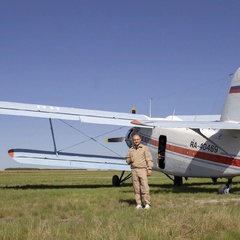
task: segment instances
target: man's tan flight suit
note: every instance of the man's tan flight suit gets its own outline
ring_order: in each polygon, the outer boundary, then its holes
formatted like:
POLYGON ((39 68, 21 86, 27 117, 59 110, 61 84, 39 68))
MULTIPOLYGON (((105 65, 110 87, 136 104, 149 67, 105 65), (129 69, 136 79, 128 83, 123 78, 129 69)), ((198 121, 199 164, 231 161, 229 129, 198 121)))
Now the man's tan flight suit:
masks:
POLYGON ((137 205, 145 204, 149 204, 150 206, 150 197, 148 181, 147 174, 147 169, 151 170, 153 166, 152 156, 150 152, 148 147, 141 144, 140 143, 138 147, 134 146, 130 148, 127 154, 126 158, 126 162, 131 165, 132 178, 134 191, 135 195, 135 198, 137 205))

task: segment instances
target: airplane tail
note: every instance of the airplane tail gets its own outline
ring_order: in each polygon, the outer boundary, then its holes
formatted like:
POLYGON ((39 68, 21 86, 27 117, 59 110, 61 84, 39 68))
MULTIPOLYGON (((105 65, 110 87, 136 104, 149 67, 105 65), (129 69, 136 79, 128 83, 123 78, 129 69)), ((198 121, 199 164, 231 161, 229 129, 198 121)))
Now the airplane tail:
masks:
POLYGON ((232 80, 229 91, 227 95, 226 99, 221 116, 220 121, 223 121, 228 122, 226 121, 233 122, 240 122, 240 68, 238 68, 238 69, 235 73, 232 80))

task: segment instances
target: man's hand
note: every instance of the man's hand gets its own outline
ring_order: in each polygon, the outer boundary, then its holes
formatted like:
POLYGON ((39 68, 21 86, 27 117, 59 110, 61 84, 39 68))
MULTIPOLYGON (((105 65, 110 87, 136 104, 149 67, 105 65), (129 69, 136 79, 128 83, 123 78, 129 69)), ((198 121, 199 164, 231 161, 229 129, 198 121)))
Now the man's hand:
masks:
POLYGON ((147 171, 147 176, 151 176, 152 172, 151 168, 150 170, 149 168, 147 171))
POLYGON ((128 164, 132 164, 134 161, 132 157, 126 157, 126 161, 128 164))

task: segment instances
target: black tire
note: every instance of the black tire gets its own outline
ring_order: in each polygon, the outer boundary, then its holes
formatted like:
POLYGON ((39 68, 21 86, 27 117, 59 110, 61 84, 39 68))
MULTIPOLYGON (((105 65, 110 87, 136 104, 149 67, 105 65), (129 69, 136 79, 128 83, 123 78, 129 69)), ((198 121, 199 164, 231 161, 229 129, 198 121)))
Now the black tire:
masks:
POLYGON ((217 178, 212 178, 213 184, 216 184, 217 182, 217 178))
POLYGON ((218 194, 226 194, 226 192, 225 192, 228 188, 229 187, 225 184, 223 184, 219 187, 218 192, 218 194))
POLYGON ((183 181, 182 177, 180 177, 174 176, 174 186, 182 186, 183 181))
POLYGON ((120 186, 120 180, 118 176, 116 175, 115 174, 112 178, 112 185, 116 187, 119 186, 120 186))

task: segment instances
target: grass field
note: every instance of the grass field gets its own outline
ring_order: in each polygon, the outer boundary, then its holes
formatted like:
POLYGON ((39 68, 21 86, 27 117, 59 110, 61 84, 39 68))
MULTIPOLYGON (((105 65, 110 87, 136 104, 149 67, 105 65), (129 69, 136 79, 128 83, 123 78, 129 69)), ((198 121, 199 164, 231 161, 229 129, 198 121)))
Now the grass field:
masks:
POLYGON ((23 170, 19 171, 0 171, 0 197, 1 201, 0 220, 0 239, 49 239, 125 239, 135 240, 140 239, 167 239, 200 239, 210 240, 217 239, 240 239, 240 178, 235 178, 233 182, 233 190, 231 194, 223 195, 218 195, 217 190, 221 183, 225 183, 225 179, 219 179, 217 184, 213 185, 210 179, 190 179, 181 187, 173 187, 171 180, 159 173, 154 173, 149 179, 153 207, 149 210, 136 210, 131 180, 126 181, 121 187, 112 187, 111 178, 117 172, 109 171, 52 170, 23 170))

